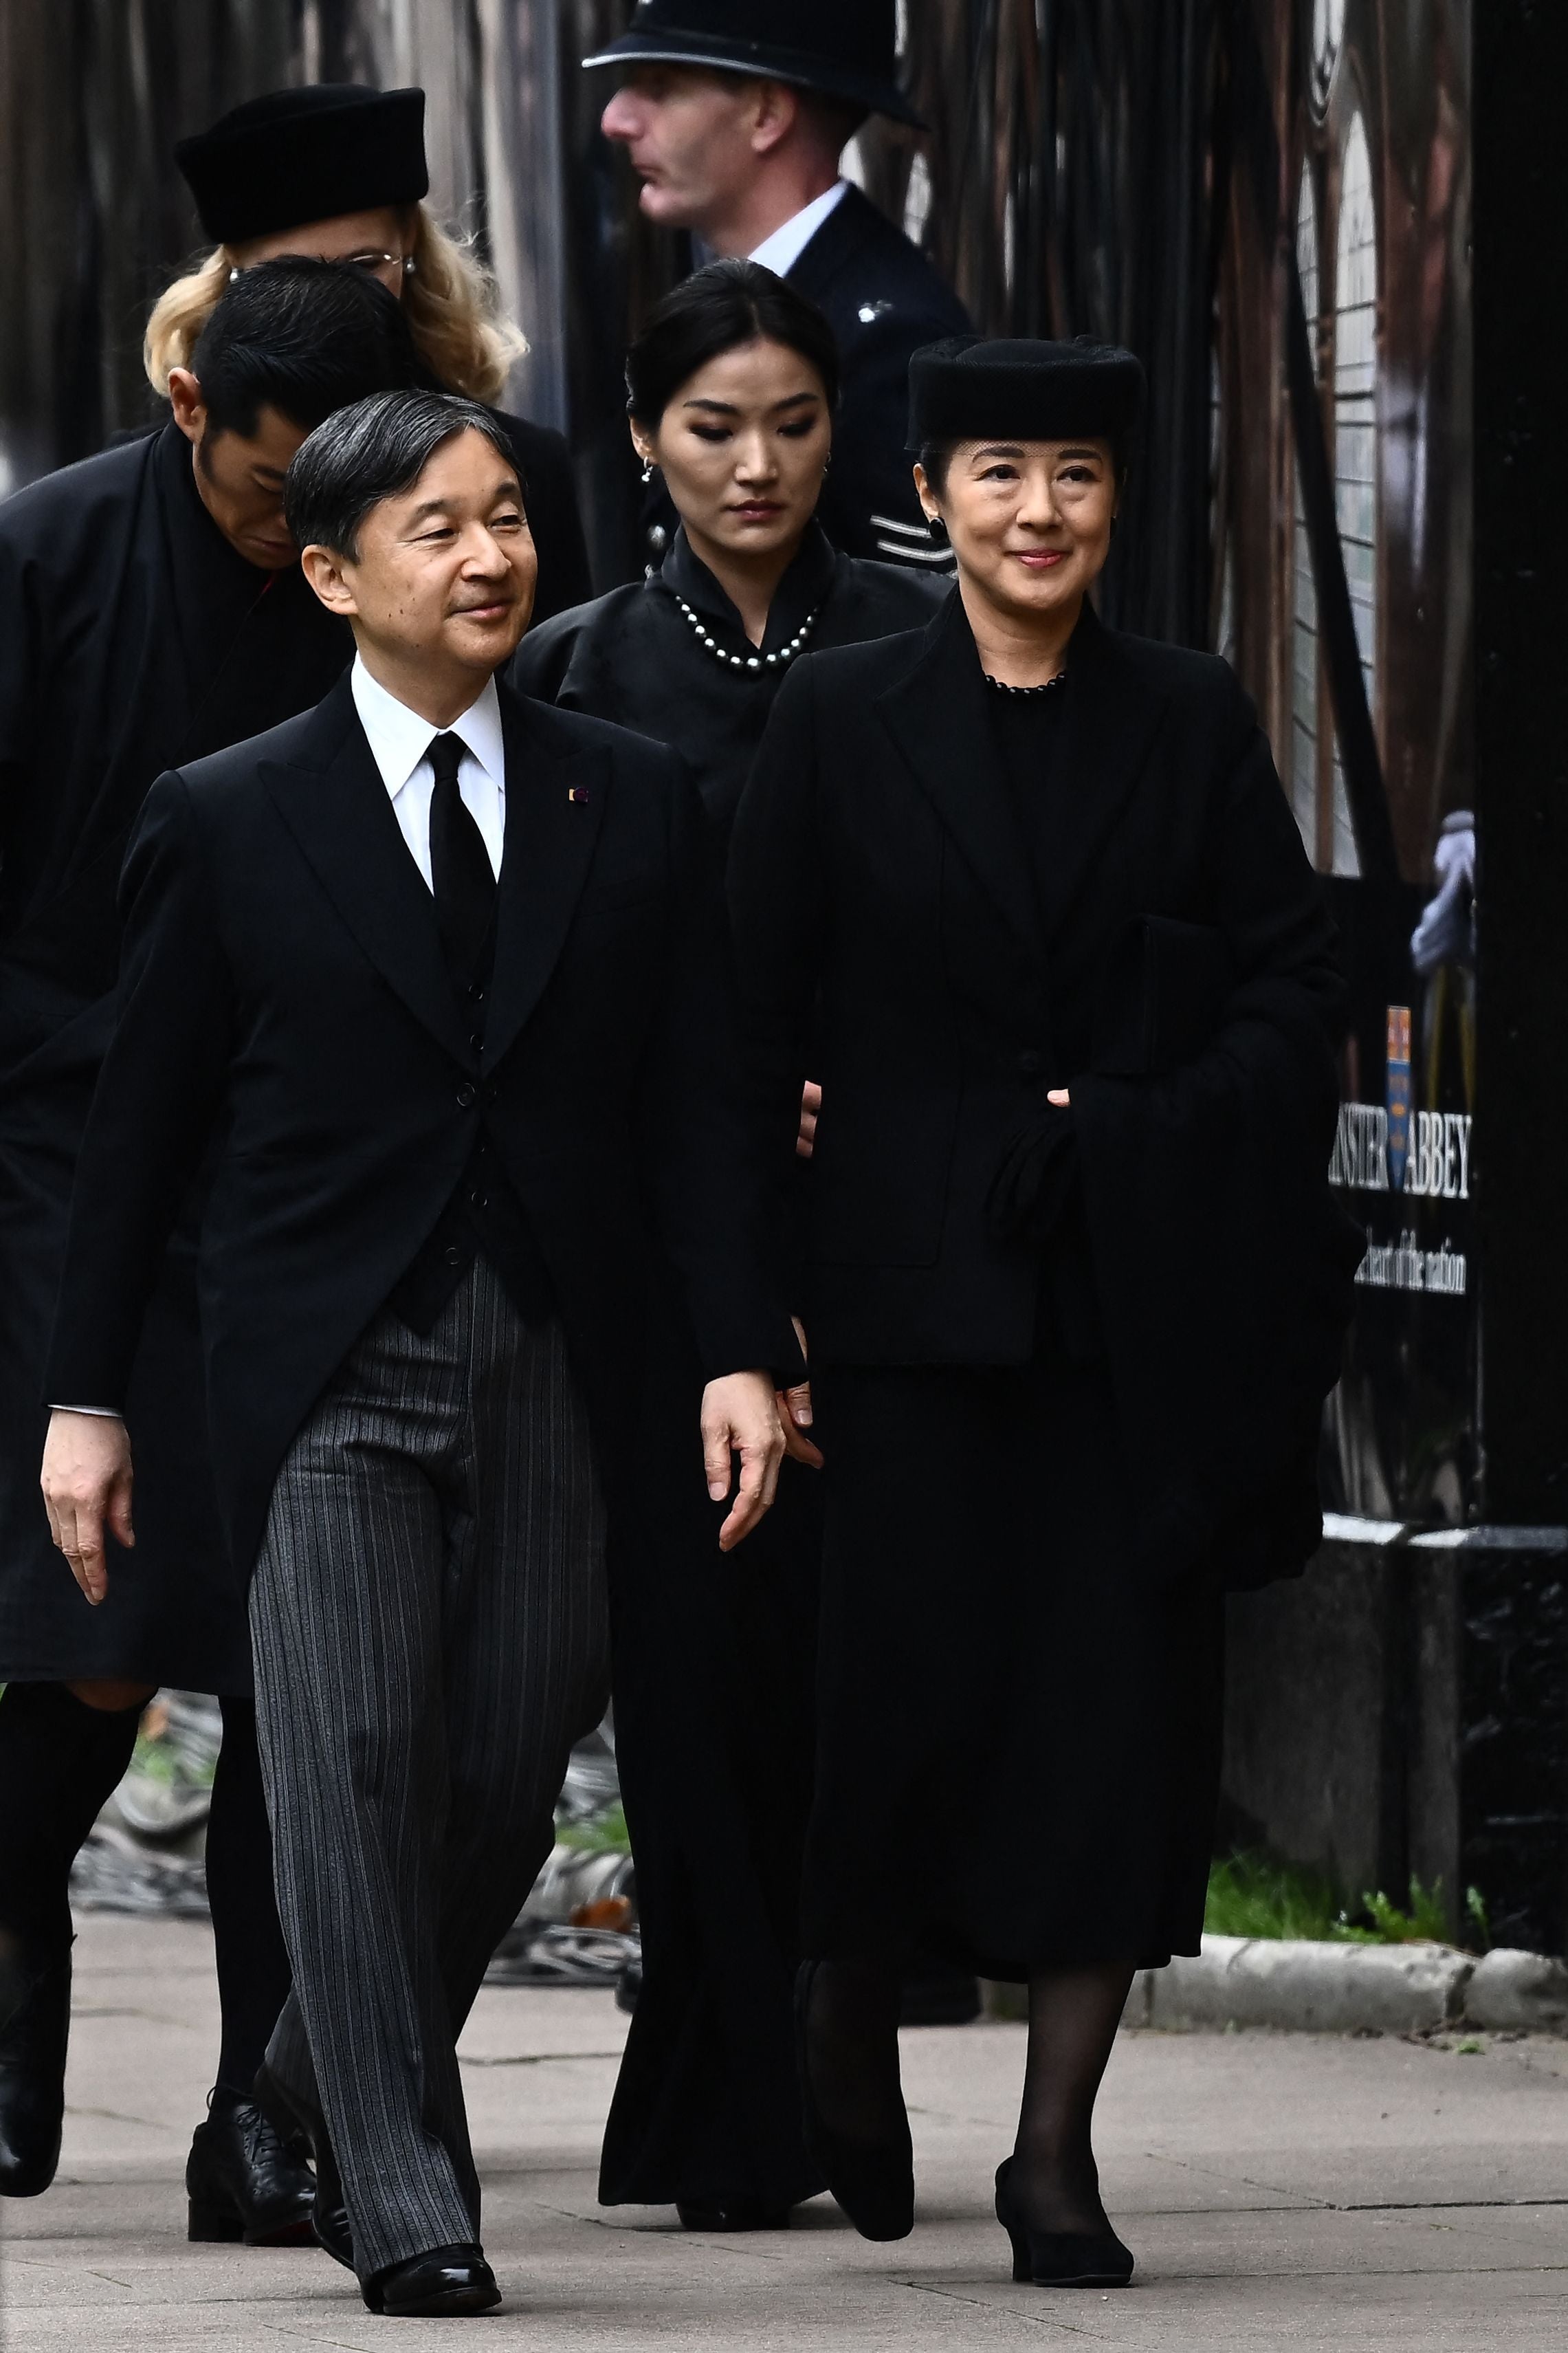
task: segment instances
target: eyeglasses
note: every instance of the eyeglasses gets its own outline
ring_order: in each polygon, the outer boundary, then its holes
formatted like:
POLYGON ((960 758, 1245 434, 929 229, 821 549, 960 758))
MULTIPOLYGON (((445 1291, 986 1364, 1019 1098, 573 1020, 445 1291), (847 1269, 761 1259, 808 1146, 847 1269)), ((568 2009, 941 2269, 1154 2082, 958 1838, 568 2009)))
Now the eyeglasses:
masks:
MULTIPOLYGON (((395 286, 399 279, 406 280, 416 274, 416 263, 412 256, 367 249, 344 256, 272 256, 268 259, 304 258, 328 259, 363 269, 395 286)), ((228 282, 232 284, 243 274, 238 266, 233 266, 228 273, 228 282)))

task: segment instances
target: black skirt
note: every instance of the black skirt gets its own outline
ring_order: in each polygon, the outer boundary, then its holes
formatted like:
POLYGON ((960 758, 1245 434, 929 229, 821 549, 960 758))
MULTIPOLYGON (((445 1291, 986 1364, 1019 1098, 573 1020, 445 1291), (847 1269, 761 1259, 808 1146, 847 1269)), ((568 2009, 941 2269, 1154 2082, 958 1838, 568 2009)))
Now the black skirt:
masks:
POLYGON ((1101 1369, 1053 1357, 1018 1370, 816 1366, 814 1388, 826 1505, 816 1787, 805 1873, 805 1944, 815 1956, 903 1952, 921 1942, 986 1976, 1018 1980, 1048 1965, 1115 1959, 1148 1968, 1199 1947, 1220 1761, 1224 1618, 1219 1592, 1198 1578, 1156 1591, 1135 1564, 1109 1387, 1101 1369))

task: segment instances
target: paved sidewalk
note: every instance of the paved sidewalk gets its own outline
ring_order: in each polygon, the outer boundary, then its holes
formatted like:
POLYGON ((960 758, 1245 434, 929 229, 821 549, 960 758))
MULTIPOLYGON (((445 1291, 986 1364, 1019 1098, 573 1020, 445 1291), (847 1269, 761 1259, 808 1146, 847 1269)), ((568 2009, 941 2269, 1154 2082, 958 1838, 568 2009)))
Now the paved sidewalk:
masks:
MULTIPOLYGON (((507 2299, 476 2345, 552 2353, 626 2353, 713 2345, 729 2353, 925 2353, 1068 2346, 1188 2353, 1281 2347, 1527 2353, 1568 2346, 1568 2043, 1481 2039, 1481 2048, 1289 2036, 1124 2034, 1107 2083, 1101 2143, 1108 2204, 1140 2261, 1134 2287, 1120 2295, 1063 2295, 1013 2285, 989 2203, 990 2171, 1007 2147, 1022 2055, 1022 2029, 993 2024, 908 2034, 904 2060, 920 2166, 921 2219, 912 2239, 889 2248, 861 2242, 824 2199, 781 2235, 692 2238, 663 2210, 599 2210, 594 2198, 596 2144, 625 2026, 606 1994, 493 1990, 483 1995, 464 2046, 467 2087, 487 2192, 486 2239, 507 2299)), ((48 2196, 0 2208, 5 2353, 65 2347, 86 2353, 280 2353, 291 2344, 415 2353, 454 2345, 453 2325, 372 2319, 348 2277, 319 2253, 188 2246, 180 2172, 217 2044, 209 1936, 204 1926, 89 1917, 80 1936, 65 2160, 48 2196)))

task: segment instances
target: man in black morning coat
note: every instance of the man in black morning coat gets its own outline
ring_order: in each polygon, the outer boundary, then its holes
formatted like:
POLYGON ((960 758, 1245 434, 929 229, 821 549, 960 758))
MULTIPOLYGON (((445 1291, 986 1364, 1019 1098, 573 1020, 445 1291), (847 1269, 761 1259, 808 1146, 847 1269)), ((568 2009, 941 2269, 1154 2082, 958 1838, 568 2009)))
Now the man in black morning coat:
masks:
POLYGON ((527 617, 535 565, 505 428, 478 404, 417 392, 360 403, 320 427, 290 469, 288 512, 316 593, 353 623, 353 669, 311 713, 158 780, 126 860, 123 999, 82 1148, 48 1380, 52 1416, 43 1480, 58 1538, 89 1599, 104 1591, 103 1519, 125 1528, 132 1459, 119 1419, 163 1241, 204 1154, 212 1166, 198 1257, 213 1459, 233 1563, 249 1578, 258 1724, 295 1994, 269 2045, 263 2094, 310 2130, 321 2171, 336 2154, 343 2195, 323 2242, 354 2266, 372 2310, 461 2313, 493 2305, 454 2044, 490 1955, 546 1854, 569 1744, 596 1723, 606 1693, 605 1543, 635 1542, 643 1303, 656 1254, 678 1271, 706 1374, 700 1420, 671 1469, 726 1494, 736 1448, 742 1486, 721 1541, 741 1536, 770 1502, 784 1447, 773 1379, 799 1359, 762 1266, 760 1199, 737 1084, 725 916, 696 797, 675 754, 633 734, 497 690, 527 617))
MULTIPOLYGON (((832 466, 817 512, 830 537, 848 554, 946 572, 950 551, 932 543, 916 497, 905 448, 909 358, 921 345, 970 326, 962 304, 914 244, 837 171, 840 153, 869 112, 918 127, 920 121, 895 83, 894 0, 640 0, 628 32, 584 63, 621 67, 625 79, 601 119, 605 135, 625 145, 642 183, 640 208, 652 222, 689 230, 710 254, 745 256, 776 271, 825 311, 838 340, 842 375, 832 466)), ((674 521, 663 494, 647 513, 648 559, 658 565, 674 521)))
POLYGON ((143 1472, 139 1551, 104 1610, 88 1610, 53 1549, 38 1491, 44 1367, 77 1152, 111 1021, 121 940, 114 896, 126 844, 154 776, 319 702, 354 649, 347 629, 310 594, 282 520, 282 471, 310 427, 345 400, 422 377, 400 306, 363 272, 291 260, 252 270, 228 289, 173 388, 174 417, 158 431, 35 482, 0 507, 0 1944, 17 1965, 10 2004, 0 1999, 0 2194, 24 2197, 47 2187, 58 2156, 70 1993, 70 1862, 129 1762, 141 1704, 159 1683, 223 1694, 225 1730, 206 1851, 225 2031, 216 2094, 192 2158, 193 2235, 299 2233, 310 2202, 310 2168, 285 2158, 250 2102, 251 2078, 289 1981, 277 1916, 250 1703, 250 1648, 207 1480, 189 1231, 168 1256, 127 1400, 143 1472))

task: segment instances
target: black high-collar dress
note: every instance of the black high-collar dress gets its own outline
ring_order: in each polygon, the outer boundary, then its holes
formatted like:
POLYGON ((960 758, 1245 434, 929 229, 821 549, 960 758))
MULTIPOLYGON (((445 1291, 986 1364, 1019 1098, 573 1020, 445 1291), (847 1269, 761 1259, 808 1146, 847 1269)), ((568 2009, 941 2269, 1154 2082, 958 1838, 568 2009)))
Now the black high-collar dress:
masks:
POLYGON ((854 644, 925 625, 947 587, 899 568, 839 554, 814 522, 775 593, 762 646, 752 647, 729 596, 679 529, 661 566, 646 578, 534 627, 524 639, 509 674, 518 691, 618 723, 681 750, 716 827, 725 839, 777 691, 800 651, 854 644))
MULTIPOLYGON (((736 1556, 721 1556, 696 1442, 700 1374, 682 1350, 673 1310, 658 1364, 649 1367, 647 1495, 652 1538, 639 1560, 620 1562, 615 1593, 616 1744, 636 1862, 645 1973, 605 2135, 600 2187, 603 2202, 694 2203, 779 2211, 824 2187, 802 2145, 791 2011, 805 1831, 810 1810, 821 1515, 816 1473, 786 1462, 777 1504, 736 1556)), ((659 572, 532 630, 510 671, 518 689, 675 744, 688 760, 722 853, 754 754, 797 644, 819 650, 923 626, 941 604, 941 591, 918 575, 837 553, 815 523, 776 592, 762 647, 751 647, 731 602, 679 532, 659 572)))

